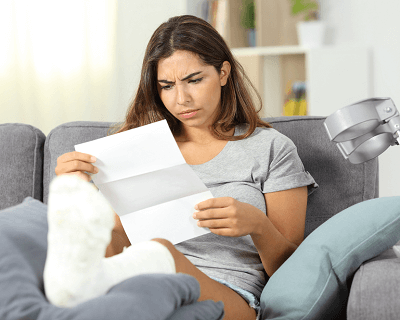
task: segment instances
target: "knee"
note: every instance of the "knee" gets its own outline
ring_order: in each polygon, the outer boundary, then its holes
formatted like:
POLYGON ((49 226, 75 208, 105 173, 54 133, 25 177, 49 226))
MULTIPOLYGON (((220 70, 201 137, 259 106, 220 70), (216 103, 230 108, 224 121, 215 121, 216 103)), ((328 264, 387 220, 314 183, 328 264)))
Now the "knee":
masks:
POLYGON ((169 241, 165 239, 161 238, 153 238, 155 239, 151 239, 151 241, 154 241, 159 243, 163 245, 169 249, 171 248, 175 249, 174 245, 169 241))
POLYGON ((166 247, 175 258, 175 256, 177 252, 177 250, 171 242, 165 239, 161 238, 153 238, 155 239, 151 239, 151 241, 154 241, 159 243, 166 247))

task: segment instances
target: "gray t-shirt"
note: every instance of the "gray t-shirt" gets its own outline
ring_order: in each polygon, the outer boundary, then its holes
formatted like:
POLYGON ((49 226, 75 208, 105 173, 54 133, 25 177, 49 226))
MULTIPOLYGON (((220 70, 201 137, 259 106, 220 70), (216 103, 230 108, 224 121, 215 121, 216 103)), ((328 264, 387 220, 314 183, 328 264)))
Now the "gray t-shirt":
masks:
MULTIPOLYGON (((238 141, 229 141, 221 152, 215 157, 206 163, 198 165, 190 165, 210 190, 214 197, 231 197, 254 206, 266 213, 265 193, 280 191, 303 186, 308 186, 309 194, 318 186, 310 174, 304 170, 304 167, 297 153, 296 147, 290 139, 271 128, 256 128, 255 132, 249 137, 238 141)), ((259 298, 268 278, 265 272, 257 250, 254 245, 250 235, 239 237, 229 237, 221 236, 210 233, 175 245, 192 263, 208 276, 218 278, 226 281, 252 293, 259 298)), ((246 130, 245 124, 235 127, 235 135, 242 135, 246 130)))

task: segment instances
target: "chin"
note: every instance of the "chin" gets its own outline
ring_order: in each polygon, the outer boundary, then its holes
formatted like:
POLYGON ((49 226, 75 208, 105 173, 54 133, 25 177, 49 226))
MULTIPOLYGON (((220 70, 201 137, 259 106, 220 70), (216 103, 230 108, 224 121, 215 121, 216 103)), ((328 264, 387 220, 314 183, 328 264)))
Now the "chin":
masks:
POLYGON ((198 119, 186 119, 188 120, 181 121, 183 125, 184 126, 194 128, 206 127, 207 126, 209 127, 211 125, 206 125, 208 124, 207 123, 198 119))

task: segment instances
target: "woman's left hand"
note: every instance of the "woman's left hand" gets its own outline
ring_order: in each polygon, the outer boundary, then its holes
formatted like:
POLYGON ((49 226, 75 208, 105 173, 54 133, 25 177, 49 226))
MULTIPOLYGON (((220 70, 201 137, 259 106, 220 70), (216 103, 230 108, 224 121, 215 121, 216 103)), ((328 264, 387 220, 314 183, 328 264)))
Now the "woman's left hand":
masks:
POLYGON ((221 197, 219 198, 211 198, 196 205, 195 209, 200 211, 193 213, 193 218, 198 219, 197 225, 201 227, 205 227, 209 228, 211 232, 218 235, 234 237, 256 234, 259 232, 263 220, 266 216, 261 210, 249 204, 241 202, 230 197, 221 197))

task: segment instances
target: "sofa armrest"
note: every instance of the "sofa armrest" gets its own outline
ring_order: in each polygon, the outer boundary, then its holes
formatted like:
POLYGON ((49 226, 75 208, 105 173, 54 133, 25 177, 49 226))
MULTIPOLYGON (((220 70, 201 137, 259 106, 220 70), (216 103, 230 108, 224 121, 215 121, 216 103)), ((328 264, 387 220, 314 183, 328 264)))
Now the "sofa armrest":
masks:
POLYGON ((24 198, 29 196, 41 201, 43 196, 43 150, 45 139, 45 135, 38 129, 30 125, 13 123, 0 124, 0 210, 21 203, 24 198))
POLYGON ((347 320, 388 319, 400 319, 400 304, 398 303, 400 296, 400 259, 395 254, 393 249, 389 249, 375 258, 363 263, 355 274, 352 284, 347 309, 347 320))

